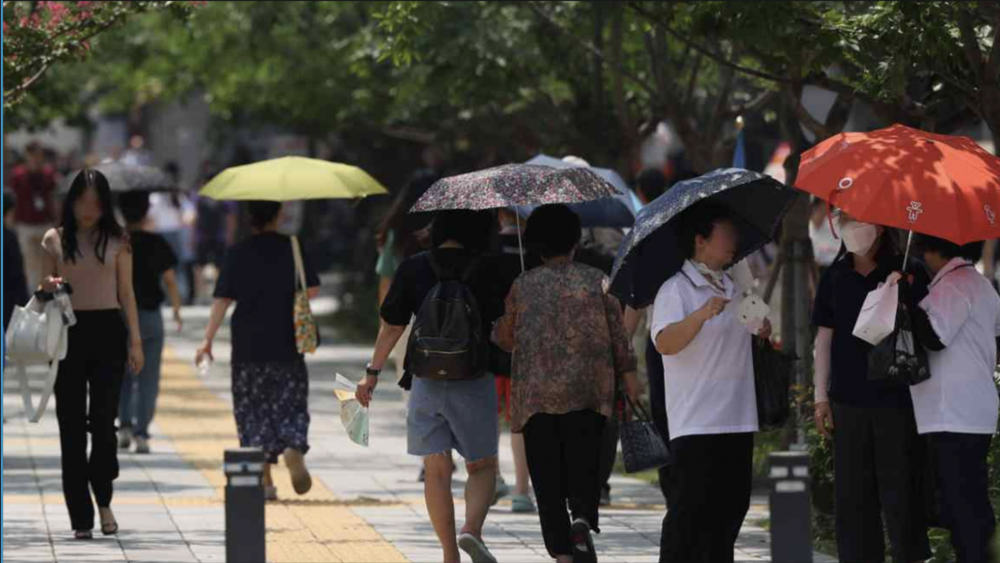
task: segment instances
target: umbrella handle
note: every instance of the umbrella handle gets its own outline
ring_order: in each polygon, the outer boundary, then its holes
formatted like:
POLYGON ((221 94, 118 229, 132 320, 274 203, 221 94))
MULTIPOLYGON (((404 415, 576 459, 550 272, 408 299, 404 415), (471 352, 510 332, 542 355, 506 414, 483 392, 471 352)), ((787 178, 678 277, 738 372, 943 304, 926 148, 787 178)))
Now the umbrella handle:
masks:
POLYGON ((522 270, 522 275, 525 271, 524 253, 523 246, 521 228, 520 222, 520 218, 519 214, 515 212, 515 218, 516 216, 518 234, 519 250, 519 254, 520 262, 522 270))
POLYGON ((907 266, 909 257, 911 249, 912 242, 914 237, 914 231, 910 230, 908 235, 904 259, 901 270, 905 273, 907 266))

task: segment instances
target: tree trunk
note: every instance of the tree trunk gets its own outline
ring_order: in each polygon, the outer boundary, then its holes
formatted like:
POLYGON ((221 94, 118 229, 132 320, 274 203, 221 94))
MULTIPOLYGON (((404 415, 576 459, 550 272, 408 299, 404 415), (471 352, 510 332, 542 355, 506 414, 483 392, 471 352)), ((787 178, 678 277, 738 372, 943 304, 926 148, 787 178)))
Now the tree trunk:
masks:
POLYGON ((625 78, 623 73, 624 63, 623 47, 624 37, 624 6, 616 4, 613 9, 610 54, 611 63, 615 70, 613 84, 613 99, 616 113, 620 124, 622 143, 618 169, 624 174, 626 178, 631 177, 632 167, 635 160, 638 143, 636 128, 628 104, 624 82, 625 78))
MULTIPOLYGON (((812 371, 812 331, 810 319, 811 306, 808 292, 810 273, 814 260, 812 246, 808 228, 810 213, 809 196, 800 194, 785 217, 782 225, 781 258, 783 262, 782 295, 782 346, 784 350, 795 353, 799 359, 796 366, 796 385, 801 389, 808 389, 811 383, 812 371)), ((795 185, 801 152, 806 150, 808 143, 802 133, 798 119, 788 110, 782 110, 782 126, 792 146, 792 153, 785 163, 786 185, 795 185)), ((804 430, 799 426, 795 438, 800 447, 805 445, 804 430)), ((794 424, 800 418, 802 405, 798 405, 800 416, 795 417, 794 424)))

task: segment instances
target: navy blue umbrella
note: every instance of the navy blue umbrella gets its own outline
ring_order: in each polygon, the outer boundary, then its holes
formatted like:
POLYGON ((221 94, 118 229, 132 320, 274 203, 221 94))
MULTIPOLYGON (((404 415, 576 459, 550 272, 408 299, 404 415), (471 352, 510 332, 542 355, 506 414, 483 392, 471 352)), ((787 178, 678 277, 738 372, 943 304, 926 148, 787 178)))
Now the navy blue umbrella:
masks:
POLYGON ((703 200, 727 206, 733 214, 740 238, 735 261, 742 259, 770 241, 779 223, 796 196, 796 192, 769 176, 737 168, 718 170, 690 180, 678 183, 639 212, 633 230, 629 232, 618 251, 612 273, 611 293, 637 310, 652 304, 661 285, 680 270, 685 260, 676 228, 677 220, 687 210, 703 200))

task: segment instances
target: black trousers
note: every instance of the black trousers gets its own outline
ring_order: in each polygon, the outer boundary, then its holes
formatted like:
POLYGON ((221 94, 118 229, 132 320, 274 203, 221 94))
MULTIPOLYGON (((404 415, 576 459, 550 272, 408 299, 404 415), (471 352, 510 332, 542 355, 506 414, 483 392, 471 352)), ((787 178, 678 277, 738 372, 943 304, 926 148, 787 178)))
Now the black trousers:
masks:
POLYGON ((600 438, 601 448, 599 469, 600 481, 602 490, 607 491, 610 495, 610 478, 614 472, 618 451, 618 444, 620 437, 620 425, 616 415, 606 421, 600 438))
POLYGON ((664 520, 661 538, 660 561, 664 563, 732 563, 734 559, 734 546, 749 508, 752 484, 753 433, 731 434, 686 436, 670 441, 674 460, 669 475, 668 511, 664 520))
POLYGON ((63 491, 73 530, 91 530, 94 526, 94 509, 90 494, 91 489, 99 507, 110 507, 113 493, 113 480, 119 476, 115 422, 125 368, 123 362, 80 361, 61 363, 54 390, 60 437, 63 491), (92 442, 88 458, 88 433, 92 442))
POLYGON ((601 439, 607 418, 593 411, 577 411, 562 415, 534 414, 524 429, 527 461, 533 488, 535 492, 544 542, 551 557, 572 555, 571 534, 571 519, 583 518, 587 520, 593 531, 599 532, 598 510, 601 482, 599 472, 601 452, 601 439), (567 502, 571 513, 567 515, 567 502))
MULTIPOLYGON (((669 431, 665 398, 665 383, 662 357, 656 349, 652 338, 648 336, 645 358, 648 379, 651 413, 653 421, 662 438, 669 444, 669 431)), ((666 466, 659 469, 659 485, 665 501, 668 499, 669 471, 671 466, 666 466)))
POLYGON ((957 559, 957 563, 987 563, 995 561, 991 548, 996 522, 988 491, 988 469, 987 460, 992 436, 988 435, 953 433, 933 433, 927 435, 930 457, 937 476, 941 525, 951 532, 951 540, 957 559))
POLYGON ((99 508, 110 506, 113 494, 113 482, 119 475, 115 421, 117 417, 126 361, 127 330, 119 310, 103 311, 76 311, 77 324, 68 331, 69 347, 67 357, 60 365, 54 389, 60 438, 63 491, 73 530, 91 530, 94 526, 94 509, 91 490, 99 508), (91 450, 88 457, 88 433, 91 450))
POLYGON ((888 534, 894 561, 908 562, 925 560, 931 557, 927 532, 927 499, 923 485, 926 450, 917 433, 912 407, 868 408, 833 404, 834 430, 834 460, 837 540, 839 556, 843 562, 881 562, 885 559, 884 530, 888 534))

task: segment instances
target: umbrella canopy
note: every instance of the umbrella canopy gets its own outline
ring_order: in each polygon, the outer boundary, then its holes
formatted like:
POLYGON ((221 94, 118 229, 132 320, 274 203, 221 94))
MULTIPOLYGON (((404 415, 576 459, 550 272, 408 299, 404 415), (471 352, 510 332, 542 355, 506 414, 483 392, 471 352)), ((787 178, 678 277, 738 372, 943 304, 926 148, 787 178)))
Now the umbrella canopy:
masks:
POLYGON ((203 196, 222 201, 254 200, 283 202, 313 199, 356 199, 374 195, 386 194, 387 190, 376 180, 363 170, 350 165, 300 157, 284 157, 226 169, 210 181, 199 193, 203 196))
MULTIPOLYGON (((635 208, 631 197, 631 193, 622 177, 613 170, 604 168, 588 167, 541 154, 524 163, 531 165, 541 165, 556 168, 587 168, 614 186, 618 193, 614 198, 606 198, 587 202, 570 204, 570 208, 580 216, 582 227, 587 228, 603 227, 618 228, 629 228, 635 223, 635 208)), ((523 217, 528 217, 538 205, 516 207, 517 213, 523 217)))
POLYGON ((682 213, 701 201, 709 201, 727 206, 732 213, 739 233, 739 244, 734 263, 755 251, 771 240, 776 227, 796 196, 796 192, 768 176, 747 170, 731 168, 718 170, 690 180, 678 183, 639 212, 633 230, 629 232, 618 251, 612 274, 611 292, 633 308, 639 309, 652 304, 661 285, 680 270, 685 260, 676 226, 682 213))
POLYGON ((482 210, 532 205, 539 205, 561 203, 565 204, 589 201, 615 196, 617 192, 614 187, 587 168, 572 168, 558 169, 546 166, 519 164, 510 164, 461 175, 443 178, 430 187, 413 207, 410 212, 424 212, 461 209, 470 210, 482 210))
POLYGON ((988 153, 970 138, 929 133, 901 125, 868 133, 843 133, 827 140, 803 154, 795 186, 819 197, 861 221, 913 231, 945 239, 959 245, 982 240, 1000 238, 1000 159, 988 153))
POLYGON ((614 186, 620 194, 625 195, 629 193, 629 188, 626 182, 619 173, 612 169, 589 166, 582 166, 572 161, 568 161, 543 154, 539 154, 528 161, 524 164, 548 166, 555 168, 585 167, 591 170, 614 186))
MULTIPOLYGON (((93 167, 104 175, 108 180, 110 188, 113 192, 143 191, 148 192, 166 192, 179 190, 170 176, 160 169, 155 167, 137 164, 131 164, 120 161, 111 161, 99 164, 93 167)), ((62 188, 63 193, 68 192, 76 173, 68 177, 62 188)))

